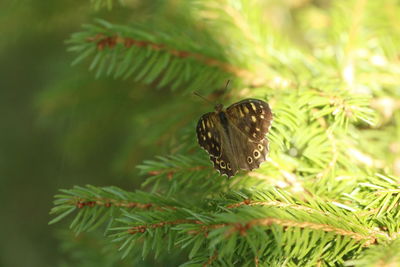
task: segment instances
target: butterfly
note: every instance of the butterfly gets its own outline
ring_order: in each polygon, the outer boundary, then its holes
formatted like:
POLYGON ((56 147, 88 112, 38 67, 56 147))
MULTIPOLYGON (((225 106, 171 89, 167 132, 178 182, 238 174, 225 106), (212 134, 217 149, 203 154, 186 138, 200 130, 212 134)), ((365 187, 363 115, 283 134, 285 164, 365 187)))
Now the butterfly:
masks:
POLYGON ((257 99, 246 99, 230 105, 225 111, 222 104, 216 104, 214 112, 206 113, 199 119, 196 130, 199 145, 208 152, 215 169, 221 174, 230 177, 234 176, 240 169, 247 170, 252 170, 257 168, 265 161, 269 150, 268 145, 269 143, 266 137, 272 122, 272 113, 268 103, 257 99))

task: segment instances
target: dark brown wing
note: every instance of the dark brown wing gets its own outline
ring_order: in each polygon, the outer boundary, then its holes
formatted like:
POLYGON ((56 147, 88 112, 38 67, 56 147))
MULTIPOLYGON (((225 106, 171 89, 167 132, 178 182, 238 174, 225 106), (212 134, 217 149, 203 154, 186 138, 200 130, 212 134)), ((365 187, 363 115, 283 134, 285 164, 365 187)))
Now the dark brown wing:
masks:
POLYGON ((229 160, 226 156, 226 155, 223 154, 219 157, 214 157, 210 155, 210 159, 213 163, 215 169, 222 175, 227 175, 228 178, 233 176, 238 172, 238 168, 232 163, 229 160))
POLYGON ((241 168, 247 170, 251 170, 259 168, 262 163, 267 159, 267 157, 269 150, 269 146, 268 148, 269 143, 267 137, 260 142, 248 142, 246 148, 244 148, 244 153, 242 154, 241 161, 243 161, 241 168), (245 157, 244 159, 242 158, 245 157))
POLYGON ((217 123, 219 123, 217 115, 213 112, 211 112, 203 115, 199 120, 196 129, 197 136, 199 145, 209 153, 213 157, 217 158, 221 156, 221 150, 222 152, 221 143, 221 135, 218 131, 217 123))
POLYGON ((228 117, 233 124, 251 140, 259 142, 263 140, 271 125, 272 119, 272 113, 270 108, 268 104, 262 100, 254 99, 246 99, 232 105, 227 108, 226 112, 228 115, 228 117))
POLYGON ((229 124, 229 131, 231 138, 231 154, 235 155, 234 162, 235 167, 239 169, 247 170, 251 170, 256 169, 266 160, 268 153, 269 148, 268 147, 269 142, 266 137, 260 141, 251 140, 247 135, 232 124, 229 124))
POLYGON ((226 138, 226 133, 220 132, 224 130, 221 125, 220 121, 217 114, 213 112, 211 112, 202 116, 198 122, 196 130, 197 134, 198 142, 202 148, 206 150, 209 154, 215 169, 222 175, 227 175, 228 178, 235 175, 238 171, 238 167, 235 163, 230 161, 227 154, 228 144, 226 138), (225 137, 225 141, 221 140, 225 137))

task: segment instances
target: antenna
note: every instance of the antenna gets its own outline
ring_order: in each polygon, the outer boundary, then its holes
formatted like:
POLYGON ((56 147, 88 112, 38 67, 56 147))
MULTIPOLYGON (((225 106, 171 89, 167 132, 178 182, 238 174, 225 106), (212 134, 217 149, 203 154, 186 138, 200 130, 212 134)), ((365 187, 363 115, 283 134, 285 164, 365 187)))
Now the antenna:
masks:
POLYGON ((226 91, 227 88, 230 82, 230 80, 228 80, 224 89, 226 91))
MULTIPOLYGON (((194 90, 193 94, 199 97, 208 103, 212 105, 214 105, 211 101, 201 95, 195 91, 194 90)), ((224 91, 226 91, 228 86, 230 82, 230 80, 227 80, 227 82, 225 86, 224 91)))
POLYGON ((214 104, 212 103, 207 99, 195 91, 193 93, 197 96, 199 97, 208 103, 212 105, 214 104))

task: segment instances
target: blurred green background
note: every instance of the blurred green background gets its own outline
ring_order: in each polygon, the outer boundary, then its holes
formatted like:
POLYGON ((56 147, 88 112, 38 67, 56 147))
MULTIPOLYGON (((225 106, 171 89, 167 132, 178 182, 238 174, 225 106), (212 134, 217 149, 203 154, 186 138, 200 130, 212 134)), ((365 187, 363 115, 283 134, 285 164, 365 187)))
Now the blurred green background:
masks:
POLYGON ((95 12, 88 1, 16 1, 2 1, 0 8, 0 194, 3 205, 0 223, 0 266, 54 266, 68 260, 68 253, 64 253, 57 239, 57 229, 64 228, 60 224, 48 226, 53 198, 59 188, 69 188, 76 184, 114 185, 130 190, 138 186, 141 182, 134 178, 136 174, 135 165, 143 159, 161 151, 157 146, 164 140, 159 140, 156 134, 153 139, 149 132, 156 107, 165 104, 171 96, 167 91, 155 92, 135 85, 130 81, 120 81, 104 78, 96 80, 85 63, 71 68, 71 63, 76 55, 67 52, 65 42, 73 32, 79 31, 83 23, 93 22, 93 18, 100 17, 116 22, 125 21, 135 15, 132 10, 144 15, 150 14, 157 1, 145 5, 139 1, 130 1, 131 8, 114 7, 112 11, 102 10, 95 12), (148 137, 145 142, 139 142, 144 133, 148 137), (146 119, 137 110, 147 114, 146 119))

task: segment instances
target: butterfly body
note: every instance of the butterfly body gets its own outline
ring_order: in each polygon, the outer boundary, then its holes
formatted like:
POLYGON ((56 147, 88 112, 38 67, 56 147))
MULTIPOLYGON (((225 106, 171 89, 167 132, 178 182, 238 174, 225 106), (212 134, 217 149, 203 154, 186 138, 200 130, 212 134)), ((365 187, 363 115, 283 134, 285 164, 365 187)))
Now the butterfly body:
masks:
POLYGON ((268 141, 265 136, 270 127, 272 119, 272 112, 267 103, 261 100, 255 99, 246 99, 229 106, 225 111, 222 105, 216 105, 214 112, 207 113, 202 116, 198 122, 196 130, 199 144, 203 148, 209 153, 210 159, 213 163, 215 168, 223 175, 230 177, 235 175, 240 169, 251 170, 259 167, 261 163, 265 161, 268 153, 268 141))

